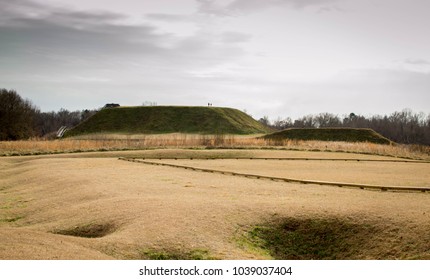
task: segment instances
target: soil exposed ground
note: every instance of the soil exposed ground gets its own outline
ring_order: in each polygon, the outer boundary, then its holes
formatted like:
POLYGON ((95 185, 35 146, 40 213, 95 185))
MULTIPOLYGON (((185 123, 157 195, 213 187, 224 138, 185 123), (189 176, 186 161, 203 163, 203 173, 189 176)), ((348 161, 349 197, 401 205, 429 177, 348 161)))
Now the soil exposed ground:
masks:
POLYGON ((405 193, 370 191, 313 185, 303 185, 205 173, 167 167, 138 164, 118 160, 118 156, 161 157, 194 157, 192 164, 210 167, 214 169, 243 170, 286 177, 292 175, 309 179, 323 176, 339 181, 367 182, 374 179, 379 184, 413 185, 429 183, 430 163, 355 162, 234 160, 230 159, 211 161, 197 160, 198 157, 234 158, 239 157, 276 157, 394 159, 367 155, 307 152, 228 150, 196 151, 180 150, 156 150, 137 152, 122 152, 0 158, 0 259, 271 259, 430 259, 430 193, 405 193))

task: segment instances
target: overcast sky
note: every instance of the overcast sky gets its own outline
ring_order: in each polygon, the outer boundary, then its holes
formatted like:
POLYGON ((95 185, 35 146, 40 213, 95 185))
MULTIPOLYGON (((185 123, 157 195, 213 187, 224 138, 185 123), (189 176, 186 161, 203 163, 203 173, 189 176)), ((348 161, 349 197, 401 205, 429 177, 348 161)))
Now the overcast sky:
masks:
POLYGON ((430 0, 125 0, 117 1, 95 0, 0 0, 0 88, 15 89, 22 96, 29 99, 43 111, 65 109, 74 110, 99 108, 106 103, 119 103, 123 105, 141 105, 144 101, 156 102, 160 105, 205 105, 209 102, 216 106, 231 107, 248 111, 255 119, 268 115, 271 119, 289 117, 295 118, 312 113, 329 112, 339 114, 387 114, 407 108, 417 112, 430 113, 430 0))

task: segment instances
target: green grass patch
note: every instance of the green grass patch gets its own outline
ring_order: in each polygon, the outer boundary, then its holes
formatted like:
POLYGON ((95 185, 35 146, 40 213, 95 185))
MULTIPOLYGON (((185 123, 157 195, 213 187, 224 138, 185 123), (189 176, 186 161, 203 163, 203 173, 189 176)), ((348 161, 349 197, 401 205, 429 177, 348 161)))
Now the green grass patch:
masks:
POLYGON ((167 249, 148 249, 140 251, 140 255, 142 259, 157 260, 215 260, 210 254, 208 250, 204 249, 195 249, 188 251, 184 250, 172 249, 165 250, 167 249))
POLYGON ((335 219, 303 219, 287 218, 255 226, 243 234, 239 239, 239 246, 253 253, 256 253, 266 257, 269 256, 274 259, 289 259, 298 260, 321 259, 355 259, 360 258, 361 250, 370 240, 373 234, 376 230, 373 226, 351 223, 335 219))
POLYGON ((64 229, 59 229, 52 231, 52 233, 57 234, 73 236, 77 237, 92 238, 99 238, 107 235, 113 233, 116 229, 115 225, 109 223, 103 224, 95 223, 91 223, 89 224, 81 225, 70 228, 64 229))
POLYGON ((392 144, 393 142, 374 131, 375 130, 369 129, 343 128, 292 128, 266 135, 261 138, 268 140, 278 141, 287 140, 301 140, 308 141, 306 140, 321 141, 332 141, 355 142, 366 142, 380 144, 392 144))
POLYGON ((11 188, 11 186, 7 185, 5 186, 0 186, 0 192, 2 192, 3 191, 11 188))
POLYGON ((96 114, 66 133, 65 136, 70 136, 97 133, 149 134, 178 133, 224 134, 247 134, 268 133, 269 129, 248 115, 236 109, 216 107, 197 107, 175 106, 143 106, 141 107, 120 107, 101 110, 96 114))
POLYGON ((13 223, 19 220, 24 218, 24 216, 16 216, 12 217, 8 217, 0 219, 0 223, 13 223))
MULTIPOLYGON (((8 196, 10 197, 5 197, 1 200, 0 207, 1 210, 20 209, 28 207, 27 206, 28 200, 24 200, 22 197, 18 196, 8 196)), ((8 188, 3 188, 5 189, 0 189, 0 191, 6 190, 8 188)))

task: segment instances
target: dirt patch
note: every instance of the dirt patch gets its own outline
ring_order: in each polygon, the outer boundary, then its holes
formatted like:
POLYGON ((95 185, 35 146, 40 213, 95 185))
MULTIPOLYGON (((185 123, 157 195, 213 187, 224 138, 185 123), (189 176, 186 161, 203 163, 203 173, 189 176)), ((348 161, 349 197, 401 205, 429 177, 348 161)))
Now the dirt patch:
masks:
POLYGON ((100 238, 112 233, 116 230, 116 226, 115 225, 110 223, 105 223, 107 224, 91 224, 76 226, 72 228, 65 229, 55 230, 51 233, 57 234, 73 236, 77 237, 92 238, 100 238))

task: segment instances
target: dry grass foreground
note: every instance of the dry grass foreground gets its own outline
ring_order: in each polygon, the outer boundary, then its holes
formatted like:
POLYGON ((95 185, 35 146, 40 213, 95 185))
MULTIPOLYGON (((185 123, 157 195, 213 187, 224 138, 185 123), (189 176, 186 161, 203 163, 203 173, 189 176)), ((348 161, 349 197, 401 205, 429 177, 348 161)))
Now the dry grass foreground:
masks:
MULTIPOLYGON (((227 150, 195 151, 165 149, 152 151, 73 154, 0 158, 0 259, 271 259, 430 259, 430 195, 426 193, 404 193, 371 191, 323 186, 285 183, 197 172, 167 167, 143 165, 117 160, 118 156, 158 157, 162 156, 225 157, 245 156, 250 157, 293 157, 384 158, 365 155, 287 151, 227 150)), ((226 162, 228 168, 257 168, 262 172, 287 173, 292 166, 274 166, 263 161, 255 161, 254 165, 226 162)), ((419 170, 396 168, 397 176, 406 182, 411 178, 428 181, 430 164, 420 164, 419 170)), ((359 171, 362 178, 378 177, 374 169, 379 168, 382 175, 392 167, 382 165, 359 171)), ((378 178, 383 183, 391 176, 378 178)), ((301 172, 298 167, 290 172, 301 172)), ((337 176, 334 171, 327 176, 337 176)), ((224 161, 211 161, 220 164, 224 161)), ((347 173, 345 179, 353 173, 347 173)), ((362 162, 364 168, 368 163, 362 162)))
POLYGON ((140 134, 131 135, 125 134, 93 134, 74 137, 58 140, 46 140, 40 139, 20 141, 0 141, 0 156, 38 155, 45 154, 67 153, 97 151, 140 150, 145 149, 178 148, 206 149, 210 148, 239 149, 279 149, 286 150, 343 152, 371 154, 405 158, 430 160, 430 147, 419 145, 385 145, 370 143, 335 142, 319 141, 310 141, 279 139, 264 139, 259 137, 260 135, 209 135, 174 133, 168 134, 152 134, 154 135, 140 134))

